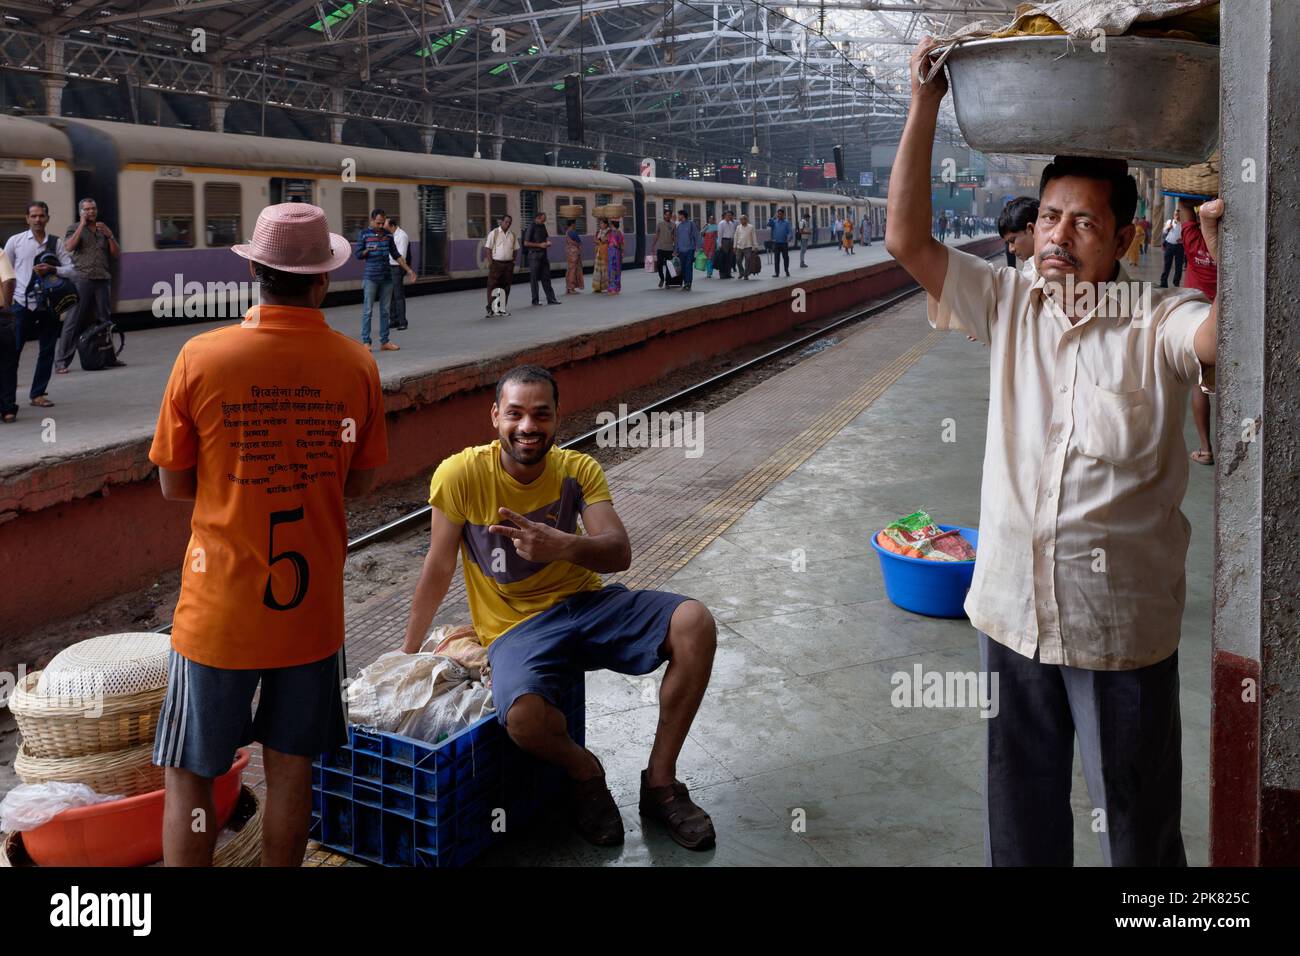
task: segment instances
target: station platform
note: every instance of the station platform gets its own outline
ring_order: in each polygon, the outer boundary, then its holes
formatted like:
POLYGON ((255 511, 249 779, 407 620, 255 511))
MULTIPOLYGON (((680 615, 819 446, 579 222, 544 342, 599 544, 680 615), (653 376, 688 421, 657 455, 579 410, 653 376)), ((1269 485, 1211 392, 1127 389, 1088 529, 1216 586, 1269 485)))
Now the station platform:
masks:
MULTIPOLYGON (((485 293, 481 289, 409 297, 407 303, 409 330, 391 334, 401 351, 376 353, 389 413, 390 463, 380 474, 381 484, 421 473, 448 453, 482 438, 480 399, 505 369, 525 361, 555 370, 569 410, 588 408, 657 379, 669 371, 779 333, 795 325, 845 310, 911 282, 878 242, 849 256, 833 246, 809 250, 807 269, 799 269, 796 250, 790 277, 772 277, 770 256, 763 275, 746 281, 697 278, 691 292, 658 289, 656 275, 640 270, 625 271, 621 296, 564 295, 562 275, 552 279, 562 305, 531 307, 527 282, 512 287, 510 317, 484 318, 485 293), (806 292, 806 312, 793 310, 796 288, 806 292)), ((147 456, 163 388, 179 347, 193 335, 230 322, 225 321, 132 332, 123 355, 126 368, 53 376, 48 393, 56 408, 34 409, 25 402, 38 350, 28 346, 19 369, 20 418, 0 431, 0 568, 16 559, 52 570, 19 607, 6 607, 0 618, 0 633, 22 630, 143 583, 175 563, 188 533, 188 510, 161 502, 147 456)), ((325 310, 332 327, 359 339, 359 304, 325 310)), ((999 246, 996 236, 960 240, 961 246, 985 254, 999 246)))
MULTIPOLYGON (((922 298, 914 298, 887 310, 815 354, 706 414, 704 454, 691 460, 681 448, 648 449, 607 471, 615 504, 632 537, 633 566, 605 580, 684 593, 709 605, 720 627, 712 680, 679 761, 678 776, 715 821, 719 843, 706 854, 681 850, 656 823, 643 825, 637 807, 639 779, 656 729, 659 672, 643 679, 596 671, 587 675, 587 746, 601 758, 627 830, 625 846, 603 850, 584 843, 559 811, 482 857, 480 865, 982 865, 983 722, 975 708, 894 708, 890 675, 914 671, 978 671, 977 635, 967 620, 926 619, 890 604, 869 538, 889 521, 923 507, 944 522, 977 527, 988 400, 988 350, 959 334, 930 331, 922 298), (944 418, 954 418, 956 442, 941 441, 944 418)), ((1213 470, 1193 466, 1183 508, 1192 525, 1180 661, 1184 770, 1182 826, 1190 865, 1205 865, 1208 859, 1210 626, 1213 516, 1213 470)), ((349 610, 347 656, 353 670, 401 644, 411 593, 402 588, 349 610)), ((1077 865, 1102 864, 1078 761, 1073 796, 1077 865)), ((459 571, 436 623, 468 620, 459 571)), ((346 859, 313 845, 308 863, 345 866, 346 859)), ((1190 420, 1186 438, 1196 448, 1190 420)))

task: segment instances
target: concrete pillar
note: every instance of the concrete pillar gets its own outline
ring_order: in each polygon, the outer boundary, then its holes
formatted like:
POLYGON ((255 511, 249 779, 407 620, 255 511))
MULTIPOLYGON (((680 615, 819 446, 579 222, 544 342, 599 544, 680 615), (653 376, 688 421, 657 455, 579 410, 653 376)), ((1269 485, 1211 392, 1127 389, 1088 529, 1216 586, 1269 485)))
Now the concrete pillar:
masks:
POLYGON ((492 155, 493 159, 499 161, 502 159, 503 151, 505 140, 503 136, 494 136, 491 141, 492 155))
POLYGON ((1294 469, 1300 454, 1300 383, 1293 366, 1300 347, 1294 304, 1300 295, 1300 280, 1291 251, 1300 243, 1300 226, 1295 215, 1294 157, 1300 153, 1300 76, 1291 60, 1300 38, 1300 24, 1290 0, 1253 0, 1233 5, 1232 16, 1223 18, 1221 51, 1222 191, 1226 207, 1219 266, 1219 305, 1216 548, 1213 625, 1210 844, 1210 865, 1295 865, 1300 862, 1300 626, 1300 590, 1296 586, 1295 542, 1300 539, 1300 488, 1294 469))
POLYGON ((432 128, 425 128, 420 131, 422 146, 425 153, 432 153, 434 148, 435 138, 435 130, 432 128))
POLYGON ((547 152, 548 158, 548 164, 552 166, 558 166, 560 157, 560 147, 557 143, 552 149, 547 152))
POLYGON ((62 116, 61 106, 62 93, 67 84, 66 80, 54 78, 43 78, 42 83, 44 91, 44 114, 51 116, 62 116))
POLYGON ((212 131, 220 133, 225 132, 224 123, 224 117, 228 109, 229 103, 223 100, 211 99, 209 103, 210 122, 212 131))
POLYGON ((329 118, 330 132, 330 142, 334 144, 343 144, 342 136, 344 124, 347 118, 343 116, 344 98, 344 91, 340 88, 336 88, 331 91, 331 104, 332 114, 329 118))
POLYGON ((62 116, 61 104, 62 93, 68 82, 63 77, 66 73, 64 61, 65 41, 59 38, 47 36, 44 40, 44 68, 47 76, 41 80, 44 94, 44 114, 52 116, 62 116))

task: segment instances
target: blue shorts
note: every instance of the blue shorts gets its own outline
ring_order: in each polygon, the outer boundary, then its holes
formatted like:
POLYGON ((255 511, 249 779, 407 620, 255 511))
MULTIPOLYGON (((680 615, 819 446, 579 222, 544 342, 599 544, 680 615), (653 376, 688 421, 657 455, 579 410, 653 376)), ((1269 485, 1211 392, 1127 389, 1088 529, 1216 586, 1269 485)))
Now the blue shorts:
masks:
POLYGON ((672 614, 689 597, 655 590, 631 590, 618 583, 599 590, 578 593, 513 627, 488 646, 494 703, 500 723, 505 726, 507 712, 519 696, 536 693, 558 708, 570 684, 585 671, 605 669, 628 675, 649 674, 667 659, 662 652, 672 614))
POLYGON ((241 670, 212 667, 190 660, 173 650, 170 655, 167 692, 160 716, 152 760, 156 766, 182 768, 202 777, 215 778, 229 771, 238 748, 257 740, 274 751, 291 755, 315 757, 348 741, 341 679, 344 668, 341 651, 309 664, 278 668, 241 670), (260 681, 261 689, 255 716, 252 712, 252 703, 260 681))

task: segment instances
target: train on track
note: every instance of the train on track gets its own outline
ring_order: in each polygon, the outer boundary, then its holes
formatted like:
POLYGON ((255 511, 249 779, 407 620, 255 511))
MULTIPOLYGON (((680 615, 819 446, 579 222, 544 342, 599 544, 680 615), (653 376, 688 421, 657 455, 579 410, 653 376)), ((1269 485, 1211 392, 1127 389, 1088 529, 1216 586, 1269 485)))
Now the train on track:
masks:
MULTIPOLYGON (((554 271, 564 270, 564 242, 557 224, 560 207, 622 205, 626 268, 638 268, 653 251, 653 231, 662 214, 686 208, 699 226, 729 209, 755 223, 761 243, 768 238, 767 221, 781 208, 795 223, 805 212, 812 217, 819 246, 832 242, 831 224, 836 217, 867 218, 873 240, 883 238, 885 202, 880 199, 709 182, 642 177, 600 171, 73 118, 0 116, 0 240, 24 229, 27 202, 42 199, 50 205, 50 231, 60 236, 75 219, 78 198, 95 197, 101 219, 117 233, 121 248, 113 283, 113 310, 119 314, 157 311, 161 287, 196 289, 202 301, 185 314, 197 319, 236 315, 230 284, 248 281, 247 263, 230 253, 229 246, 246 240, 260 210, 268 204, 300 200, 322 206, 334 230, 355 241, 376 206, 398 218, 412 239, 408 259, 420 278, 408 292, 464 286, 466 280, 487 276, 482 241, 503 213, 512 215, 517 232, 539 212, 548 213, 554 271)), ((360 291, 363 263, 353 260, 331 276, 331 294, 360 291)), ((594 264, 594 215, 578 216, 586 266, 594 264)))

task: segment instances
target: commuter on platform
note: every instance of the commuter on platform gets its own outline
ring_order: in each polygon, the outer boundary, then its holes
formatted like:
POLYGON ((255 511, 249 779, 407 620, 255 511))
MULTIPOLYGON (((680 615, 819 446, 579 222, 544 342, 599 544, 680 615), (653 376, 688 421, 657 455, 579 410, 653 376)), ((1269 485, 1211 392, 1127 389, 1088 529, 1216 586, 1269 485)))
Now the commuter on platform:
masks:
POLYGON ((609 282, 609 259, 608 255, 610 226, 607 218, 599 218, 597 224, 597 230, 594 238, 595 256, 592 278, 592 294, 601 293, 607 291, 609 282))
POLYGON ((400 226, 398 217, 386 217, 385 228, 392 236, 394 245, 398 252, 398 256, 388 258, 392 280, 392 294, 391 325, 394 330, 404 330, 408 327, 404 286, 405 278, 414 281, 417 277, 416 272, 409 265, 408 256, 410 244, 409 235, 400 226))
MULTIPOLYGON (((758 246, 755 228, 749 222, 747 215, 742 214, 735 235, 735 252, 739 267, 739 277, 746 281, 751 273, 752 255, 757 253, 758 246)), ((755 268, 752 274, 757 274, 760 270, 755 268)))
POLYGON ((11 310, 16 282, 16 275, 7 254, 0 250, 0 416, 4 423, 12 423, 16 418, 18 407, 15 401, 18 360, 15 325, 11 310))
MULTIPOLYGON (((95 199, 87 197, 78 203, 79 219, 65 232, 64 247, 71 256, 76 272, 78 304, 73 315, 65 317, 57 346, 54 365, 56 374, 66 374, 74 356, 80 335, 95 323, 111 320, 111 260, 119 256, 120 248, 111 229, 97 218, 98 209, 95 199)), ((126 365, 117 359, 114 364, 126 365)))
POLYGON ((591 456, 553 446, 560 423, 558 386, 548 370, 526 365, 509 370, 498 383, 490 418, 498 437, 489 444, 469 447, 441 461, 430 482, 431 540, 411 605, 402 651, 417 653, 451 585, 459 553, 470 614, 477 636, 487 647, 496 717, 517 746, 568 774, 573 821, 583 838, 600 847, 623 844, 625 828, 599 758, 569 737, 560 705, 586 670, 608 670, 627 675, 646 675, 669 663, 662 679, 656 735, 640 782, 639 809, 642 816, 663 824, 674 841, 688 849, 705 850, 717 841, 713 823, 676 776, 679 755, 708 685, 716 647, 716 624, 704 604, 679 594, 604 584, 598 575, 626 571, 633 557, 628 535, 613 505, 604 471, 591 456))
POLYGON ((800 268, 807 268, 806 258, 806 254, 809 244, 811 232, 811 220, 806 212, 801 217, 797 230, 800 253, 800 268))
POLYGON ((732 209, 725 209, 723 218, 718 227, 718 240, 719 244, 718 253, 720 260, 717 267, 721 278, 726 279, 733 279, 732 270, 736 267, 734 242, 737 226, 732 209))
POLYGON ((657 224, 655 235, 656 269, 659 280, 658 288, 664 288, 668 277, 665 268, 667 262, 672 258, 675 245, 676 227, 670 210, 665 208, 662 220, 657 224))
POLYGON ((582 256, 582 242, 576 219, 570 221, 569 227, 565 234, 566 266, 566 295, 582 291, 584 287, 582 256))
POLYGON ((842 237, 844 225, 844 221, 842 217, 837 216, 833 221, 832 227, 833 241, 836 246, 842 245, 842 237))
POLYGON ((508 301, 514 274, 518 244, 517 240, 511 231, 512 217, 504 214, 497 225, 488 235, 483 248, 488 257, 486 317, 496 315, 509 316, 508 301))
POLYGON ((869 216, 864 215, 859 222, 858 238, 860 243, 867 247, 871 244, 871 238, 870 221, 869 216))
POLYGON ((621 218, 611 218, 608 236, 608 293, 615 296, 621 292, 621 279, 625 236, 621 229, 621 218))
POLYGON ((845 254, 854 254, 854 224, 851 218, 847 218, 844 223, 844 227, 842 237, 842 247, 845 254))
POLYGON ((1181 285, 1185 254, 1181 238, 1183 207, 1181 202, 1176 209, 1174 218, 1166 220, 1162 234, 1162 248, 1164 256, 1164 263, 1159 288, 1167 288, 1171 265, 1174 271, 1173 286, 1181 285))
POLYGON ((359 235, 354 251, 355 258, 365 262, 363 281, 363 309, 361 323, 361 340, 368 348, 372 347, 371 332, 372 307, 378 302, 380 310, 380 350, 396 351, 400 347, 390 342, 392 290, 393 277, 389 264, 390 259, 397 259, 400 255, 392 236, 385 227, 386 215, 383 209, 372 209, 370 219, 372 224, 359 235))
POLYGON ((1144 229, 1143 229, 1140 218, 1134 217, 1133 221, 1134 231, 1134 235, 1133 240, 1126 252, 1127 257, 1131 266, 1135 268, 1138 267, 1145 237, 1144 229))
POLYGON ((789 245, 793 235, 792 224, 785 218, 785 209, 778 209, 776 216, 771 225, 771 234, 773 249, 774 276, 779 277, 783 261, 786 276, 789 277, 789 245))
MULTIPOLYGON (((3 250, 14 270, 16 281, 12 307, 15 339, 15 363, 20 359, 26 340, 38 339, 39 351, 29 395, 30 405, 46 409, 55 405, 45 393, 52 374, 60 330, 58 317, 42 305, 43 299, 37 292, 38 281, 53 274, 66 279, 72 279, 76 271, 71 257, 57 237, 46 233, 49 218, 48 205, 42 201, 34 200, 28 204, 26 217, 29 230, 9 236, 3 250)), ((13 421, 16 411, 16 371, 12 383, 6 382, 0 396, 0 408, 5 410, 5 421, 13 421)))
POLYGON ((999 216, 997 224, 999 235, 1006 245, 1006 266, 1013 268, 1022 267, 1031 275, 1036 276, 1036 267, 1034 261, 1034 225, 1038 217, 1039 203, 1037 199, 1021 196, 1008 201, 999 216))
POLYGON ((714 260, 717 253, 718 242, 717 241, 719 228, 713 216, 709 216, 703 235, 703 250, 706 257, 706 277, 712 279, 714 270, 714 260))
POLYGON ((534 221, 525 234, 523 244, 525 248, 529 270, 530 286, 532 305, 536 306, 541 304, 539 298, 539 283, 545 292, 548 305, 559 305, 551 284, 549 256, 549 233, 545 225, 546 217, 545 212, 539 212, 534 216, 534 221))
MULTIPOLYGON (((1217 296, 1217 249, 1211 250, 1209 243, 1213 238, 1217 247, 1217 220, 1222 214, 1222 201, 1217 199, 1206 203, 1201 211, 1212 225, 1203 232, 1194 208, 1188 200, 1180 200, 1180 206, 1186 204, 1186 217, 1181 230, 1181 237, 1185 252, 1187 288, 1201 291, 1213 302, 1217 296)), ((1211 410, 1212 380, 1191 389, 1191 401, 1193 418, 1201 444, 1190 456, 1192 461, 1205 465, 1213 465, 1214 459, 1211 432, 1211 410)))
POLYGON ((346 499, 367 494, 387 456, 384 398, 375 359, 348 337, 331 329, 319 307, 329 288, 329 274, 350 260, 349 241, 329 231, 324 211, 308 203, 283 203, 261 211, 249 244, 232 246, 260 285, 260 300, 240 323, 193 336, 180 348, 163 396, 149 459, 158 466, 162 493, 168 500, 193 502, 192 533, 184 553, 180 595, 173 615, 169 675, 154 744, 153 762, 166 769, 162 835, 165 864, 210 866, 218 834, 212 781, 230 770, 238 748, 259 740, 267 789, 263 812, 261 865, 297 868, 304 858, 312 809, 312 762, 348 739, 343 697, 344 565, 347 554, 346 499))
MULTIPOLYGON (((942 72, 923 84, 937 42, 928 36, 918 45, 910 63, 911 101, 889 186, 889 252, 929 294, 928 319, 933 328, 960 330, 991 346, 990 391, 980 501, 979 552, 964 610, 979 633, 982 673, 998 677, 997 711, 985 715, 985 860, 992 865, 1069 866, 1076 845, 1070 795, 1076 741, 1081 757, 1106 866, 1185 866, 1179 811, 1183 800, 1178 650, 1184 603, 1189 524, 1180 511, 1189 472, 1183 432, 1187 395, 1216 363, 1217 307, 1195 289, 1122 296, 1113 291, 1131 281, 1119 260, 1133 241, 1137 187, 1125 160, 1057 156, 1042 172, 1035 235, 1036 279, 939 243, 928 235, 926 207, 931 191, 932 150, 940 106, 948 85, 942 72), (1106 573, 1098 573, 1097 556, 1104 552, 1106 573)), ((1211 250, 1217 241, 1218 206, 1202 210, 1211 250)))
POLYGON ((700 249, 701 241, 698 226, 689 217, 684 207, 680 212, 675 234, 675 251, 681 262, 683 291, 690 291, 692 286, 693 266, 696 253, 700 249))

